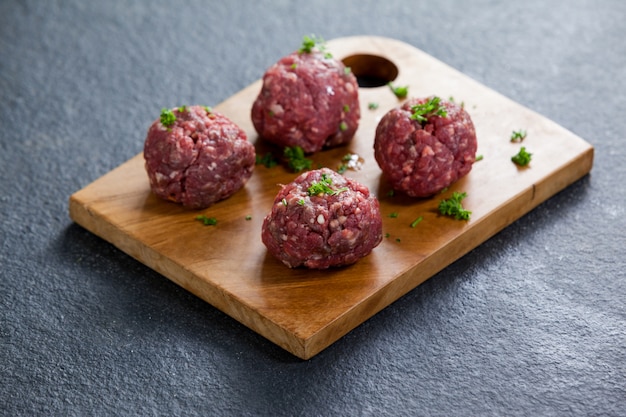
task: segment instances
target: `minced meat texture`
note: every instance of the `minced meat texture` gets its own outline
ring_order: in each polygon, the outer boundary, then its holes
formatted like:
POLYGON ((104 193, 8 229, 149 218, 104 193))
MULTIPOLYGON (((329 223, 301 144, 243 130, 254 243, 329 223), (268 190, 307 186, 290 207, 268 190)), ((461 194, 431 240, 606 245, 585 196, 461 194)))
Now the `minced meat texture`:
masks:
POLYGON ((316 50, 309 52, 296 52, 284 57, 268 69, 264 75, 262 88, 252 107, 251 116, 255 128, 261 137, 270 142, 285 147, 299 146, 307 153, 313 153, 325 148, 346 144, 351 141, 357 129, 360 117, 360 110, 358 98, 358 86, 356 78, 341 62, 316 50))
POLYGON ((387 179, 393 188, 413 197, 426 197, 436 194, 470 172, 476 156, 477 142, 474 125, 468 113, 459 105, 453 102, 441 100, 441 104, 447 113, 446 117, 430 114, 424 124, 411 118, 413 105, 427 103, 429 98, 407 100, 401 107, 390 110, 381 120, 376 128, 374 147, 375 158, 387 179))
POLYGON ((284 186, 277 195, 270 213, 265 217, 262 228, 262 240, 270 253, 290 268, 302 266, 314 269, 323 269, 352 264, 370 253, 382 240, 382 220, 378 200, 369 192, 368 188, 329 169, 324 168, 302 174, 291 183, 284 186), (310 195, 310 186, 321 183, 328 184, 331 191, 310 195))
POLYGON ((164 126, 158 119, 153 122, 148 131, 144 146, 145 165, 152 191, 161 198, 176 202, 193 209, 202 209, 230 196, 243 187, 252 174, 255 163, 255 148, 247 139, 245 132, 222 114, 201 106, 190 106, 172 110, 177 120, 170 126, 164 126))

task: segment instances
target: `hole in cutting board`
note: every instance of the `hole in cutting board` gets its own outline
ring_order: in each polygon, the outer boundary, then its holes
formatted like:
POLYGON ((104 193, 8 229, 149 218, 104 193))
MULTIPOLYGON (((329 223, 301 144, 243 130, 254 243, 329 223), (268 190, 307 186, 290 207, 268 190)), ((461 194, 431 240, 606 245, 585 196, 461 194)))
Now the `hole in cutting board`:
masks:
POLYGON ((394 63, 384 57, 366 54, 358 54, 346 57, 342 61, 346 66, 350 67, 357 79, 359 87, 366 88, 371 88, 383 86, 396 78, 398 74, 398 68, 394 63))

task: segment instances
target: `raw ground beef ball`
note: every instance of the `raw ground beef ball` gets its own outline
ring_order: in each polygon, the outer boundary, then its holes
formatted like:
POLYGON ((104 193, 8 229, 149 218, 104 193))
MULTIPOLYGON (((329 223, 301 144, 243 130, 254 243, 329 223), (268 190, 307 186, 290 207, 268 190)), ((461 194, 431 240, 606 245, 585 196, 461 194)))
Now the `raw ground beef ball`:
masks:
POLYGON ((268 141, 281 146, 299 146, 307 153, 313 153, 325 148, 346 144, 351 141, 357 129, 360 116, 357 81, 355 75, 339 61, 314 48, 311 52, 295 52, 281 59, 264 73, 262 88, 252 107, 251 116, 255 128, 261 137, 268 141))
POLYGON ((426 120, 422 122, 411 118, 414 106, 427 103, 436 97, 418 99, 410 99, 400 107, 391 110, 382 118, 377 127, 375 136, 374 149, 375 158, 387 179, 395 190, 401 191, 412 197, 427 197, 439 192, 470 172, 475 159, 477 144, 475 129, 469 115, 461 106, 441 99, 440 104, 448 114, 444 117, 430 113, 425 115, 426 120))
POLYGON ((262 240, 270 253, 291 268, 302 266, 317 269, 323 269, 351 264, 370 253, 382 240, 382 221, 378 200, 369 192, 368 188, 329 169, 324 168, 302 174, 291 183, 283 187, 276 197, 271 211, 264 220, 262 228, 262 240), (316 192, 325 186, 329 187, 326 192, 316 192))
POLYGON ((205 208, 220 200, 227 198, 244 186, 252 174, 255 163, 255 148, 247 139, 245 132, 226 117, 219 113, 202 106, 190 106, 171 110, 163 110, 161 118, 153 122, 148 131, 144 146, 145 165, 152 191, 159 197, 179 203, 188 208, 197 209, 205 208))

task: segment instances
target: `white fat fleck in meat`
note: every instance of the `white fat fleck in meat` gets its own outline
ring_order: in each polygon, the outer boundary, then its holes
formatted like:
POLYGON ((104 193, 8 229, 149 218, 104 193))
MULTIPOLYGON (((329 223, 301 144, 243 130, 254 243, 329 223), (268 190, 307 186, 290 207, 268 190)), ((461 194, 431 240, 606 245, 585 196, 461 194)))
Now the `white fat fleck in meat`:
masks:
POLYGON ((425 146, 422 151, 422 152, 421 156, 424 157, 432 156, 436 154, 430 146, 425 146))
POLYGON ((336 94, 335 93, 334 90, 332 86, 326 86, 326 90, 327 94, 332 96, 336 94))
POLYGON ((354 246, 357 236, 354 230, 347 229, 343 229, 341 233, 346 242, 351 246, 354 246))
POLYGON ((320 213, 317 217, 317 223, 320 224, 324 224, 325 220, 324 216, 321 214, 320 213))
POLYGON ((274 102, 269 107, 269 111, 275 116, 282 116, 284 112, 284 110, 283 106, 279 104, 274 102))

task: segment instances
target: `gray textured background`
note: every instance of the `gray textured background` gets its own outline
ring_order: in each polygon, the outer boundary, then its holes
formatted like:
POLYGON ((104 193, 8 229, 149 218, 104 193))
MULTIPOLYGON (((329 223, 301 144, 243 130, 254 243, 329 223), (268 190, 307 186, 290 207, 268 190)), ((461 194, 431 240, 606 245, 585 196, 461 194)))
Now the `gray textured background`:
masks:
POLYGON ((626 415, 625 205, 626 59, 626 2, 620 1, 374 1, 163 1, 0 1, 0 225, 0 415, 626 415), (492 88, 559 123, 593 144, 596 151, 593 171, 359 327, 308 362, 302 362, 70 221, 67 197, 141 151, 145 132, 161 107, 190 103, 215 105, 256 80, 271 63, 297 47, 303 34, 316 33, 328 39, 351 35, 380 35, 408 42, 492 88))

